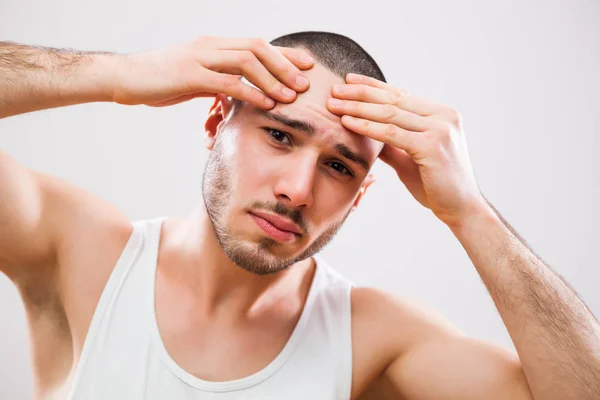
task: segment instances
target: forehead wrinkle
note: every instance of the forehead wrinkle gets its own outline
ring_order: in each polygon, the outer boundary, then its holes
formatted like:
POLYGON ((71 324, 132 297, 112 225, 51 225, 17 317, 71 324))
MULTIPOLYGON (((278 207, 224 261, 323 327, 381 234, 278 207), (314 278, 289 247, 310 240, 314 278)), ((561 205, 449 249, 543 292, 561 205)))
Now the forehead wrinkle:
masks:
MULTIPOLYGON (((304 106, 329 120, 328 125, 333 125, 325 128, 319 128, 318 124, 314 124, 314 130, 320 133, 321 138, 330 143, 335 151, 339 153, 342 157, 347 159, 358 165, 366 171, 370 170, 370 164, 366 156, 360 153, 364 146, 365 138, 349 130, 341 124, 341 118, 318 105, 314 105, 309 103, 304 106), (359 142, 364 142, 356 146, 354 144, 355 140, 343 140, 344 133, 349 133, 349 136, 356 135, 359 142)), ((311 120, 315 121, 315 116, 311 120)), ((312 134, 307 135, 312 137, 312 134)), ((282 111, 281 114, 285 115, 282 111)))
MULTIPOLYGON (((275 107, 268 111, 263 110, 248 104, 257 115, 261 114, 265 117, 294 129, 299 127, 312 128, 313 134, 309 133, 309 129, 295 129, 309 137, 315 138, 319 141, 327 142, 336 152, 367 170, 370 168, 371 153, 376 150, 373 146, 372 140, 348 129, 341 123, 341 117, 329 111, 326 105, 327 99, 331 97, 331 88, 338 83, 344 83, 344 79, 334 75, 330 71, 326 70, 311 77, 311 87, 306 92, 300 93, 293 103, 283 103, 277 102, 275 107), (301 123, 295 127, 277 120, 276 115, 301 123), (359 157, 347 157, 350 153, 341 150, 347 150, 359 157)), ((374 159, 378 158, 376 153, 374 159)))

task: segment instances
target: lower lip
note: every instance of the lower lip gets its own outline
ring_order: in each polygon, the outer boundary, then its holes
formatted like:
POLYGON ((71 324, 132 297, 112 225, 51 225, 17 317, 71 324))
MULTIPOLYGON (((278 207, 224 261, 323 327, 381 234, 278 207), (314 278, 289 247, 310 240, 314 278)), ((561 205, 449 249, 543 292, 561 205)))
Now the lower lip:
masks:
POLYGON ((268 221, 264 219, 253 214, 250 214, 259 227, 266 233, 274 239, 280 241, 285 242, 290 241, 296 238, 297 234, 289 231, 282 230, 278 228, 274 225, 268 221))

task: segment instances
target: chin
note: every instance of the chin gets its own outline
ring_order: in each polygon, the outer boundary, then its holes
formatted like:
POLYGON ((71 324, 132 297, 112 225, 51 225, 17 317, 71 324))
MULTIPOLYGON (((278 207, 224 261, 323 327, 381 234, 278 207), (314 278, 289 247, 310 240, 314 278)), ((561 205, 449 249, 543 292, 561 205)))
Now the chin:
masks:
MULTIPOLYGON (((231 243, 223 249, 225 253, 237 266, 246 271, 259 275, 265 275, 278 272, 290 266, 294 261, 296 253, 280 251, 273 251, 274 247, 270 246, 272 239, 266 238, 267 240, 262 239, 257 242, 242 241, 238 239, 235 243, 231 243)), ((281 247, 286 245, 275 242, 281 247)))

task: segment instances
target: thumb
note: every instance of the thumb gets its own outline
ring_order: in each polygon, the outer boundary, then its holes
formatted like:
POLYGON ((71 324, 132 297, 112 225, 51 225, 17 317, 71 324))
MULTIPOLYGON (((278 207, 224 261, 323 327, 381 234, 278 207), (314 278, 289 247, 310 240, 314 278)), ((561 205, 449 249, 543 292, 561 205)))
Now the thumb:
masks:
POLYGON ((402 180, 402 175, 407 177, 415 174, 419 174, 419 167, 407 152, 391 145, 386 144, 380 154, 379 158, 394 169, 402 180))
POLYGON ((428 207, 419 165, 415 163, 411 156, 403 150, 386 144, 379 156, 380 159, 392 167, 396 172, 401 181, 412 195, 424 206, 428 207))

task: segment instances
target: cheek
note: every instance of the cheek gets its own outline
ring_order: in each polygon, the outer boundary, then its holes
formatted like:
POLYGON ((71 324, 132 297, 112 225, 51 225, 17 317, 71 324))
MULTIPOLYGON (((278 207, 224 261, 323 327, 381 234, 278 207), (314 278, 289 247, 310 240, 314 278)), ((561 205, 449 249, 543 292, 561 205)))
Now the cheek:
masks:
POLYGON ((240 140, 238 143, 238 150, 233 159, 231 164, 233 167, 233 191, 245 197, 241 200, 254 200, 265 196, 264 191, 269 189, 277 170, 277 166, 272 154, 269 153, 266 145, 255 138, 254 140, 240 140))
POLYGON ((342 220, 354 202, 357 191, 336 182, 332 182, 332 178, 323 174, 316 180, 313 194, 315 199, 310 211, 310 218, 315 227, 319 229, 325 229, 332 225, 342 220))
POLYGON ((352 202, 348 201, 343 202, 333 196, 320 196, 324 199, 314 206, 315 217, 319 225, 329 225, 342 219, 345 214, 351 206, 352 202))

